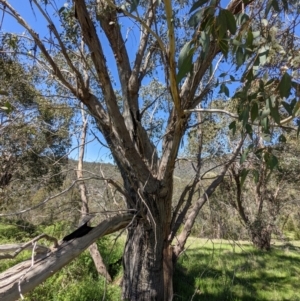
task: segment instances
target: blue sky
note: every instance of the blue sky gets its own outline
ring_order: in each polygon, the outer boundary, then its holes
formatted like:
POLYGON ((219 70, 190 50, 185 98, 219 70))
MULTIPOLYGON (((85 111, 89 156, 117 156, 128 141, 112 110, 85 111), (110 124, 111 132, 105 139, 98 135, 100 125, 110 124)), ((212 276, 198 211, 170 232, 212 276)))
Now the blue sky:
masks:
MULTIPOLYGON (((47 26, 47 24, 37 11, 33 3, 34 13, 32 10, 29 0, 9 0, 9 2, 21 15, 30 25, 33 29, 37 31, 41 37, 48 36, 49 32, 47 26)), ((95 139, 93 135, 89 135, 87 141, 85 160, 88 161, 95 161, 112 162, 110 151, 104 147, 95 139)), ((139 31, 137 26, 127 18, 122 18, 121 20, 124 37, 128 35, 128 40, 126 43, 127 49, 133 49, 129 51, 130 59, 133 60, 135 56, 136 45, 139 40, 139 31)), ((106 54, 106 58, 109 63, 109 69, 116 80, 118 77, 114 58, 107 41, 103 34, 101 36, 101 42, 106 54)), ((1 31, 6 32, 15 32, 22 34, 24 31, 23 27, 17 24, 15 20, 11 18, 8 14, 5 14, 4 20, 1 31)), ((76 148, 78 144, 78 137, 74 136, 72 139, 73 144, 72 148, 76 148)), ((226 62, 221 66, 224 72, 228 71, 229 66, 226 62)), ((69 155, 73 158, 77 158, 77 151, 76 149, 69 155)), ((232 96, 234 90, 237 86, 237 84, 230 85, 231 94, 232 96)), ((58 8, 62 7, 66 1, 57 1, 58 8)), ((222 0, 221 3, 224 8, 230 2, 222 0)), ((150 80, 146 78, 144 84, 145 84, 150 80)), ((164 81, 164 78, 160 79, 158 75, 158 80, 164 81)), ((234 74, 234 70, 231 70, 230 74, 234 74)), ((53 14, 49 11, 51 18, 53 14)), ((93 131, 98 133, 94 128, 93 131)))
MULTIPOLYGON (((32 10, 29 0, 9 0, 9 2, 20 14, 25 20, 34 30, 38 32, 41 37, 46 36, 49 34, 47 27, 47 24, 42 16, 38 12, 34 5, 32 10)), ((106 148, 99 144, 99 143, 91 134, 87 137, 87 141, 85 155, 85 161, 109 162, 113 162, 110 151, 106 148)), ((15 21, 12 17, 5 13, 4 19, 1 30, 4 32, 12 32, 16 33, 21 34, 25 32, 24 28, 15 21)), ((78 156, 78 151, 77 147, 79 143, 79 135, 72 135, 72 145, 71 149, 75 149, 70 153, 70 158, 76 159, 78 156)), ((111 64, 110 66, 110 70, 113 74, 117 74, 115 66, 111 64)), ((104 44, 104 48, 106 52, 110 49, 105 40, 104 44)), ((58 1, 62 6, 67 1, 58 1)), ((81 118, 76 118, 79 123, 81 118)), ((94 128, 93 131, 100 135, 94 128)))

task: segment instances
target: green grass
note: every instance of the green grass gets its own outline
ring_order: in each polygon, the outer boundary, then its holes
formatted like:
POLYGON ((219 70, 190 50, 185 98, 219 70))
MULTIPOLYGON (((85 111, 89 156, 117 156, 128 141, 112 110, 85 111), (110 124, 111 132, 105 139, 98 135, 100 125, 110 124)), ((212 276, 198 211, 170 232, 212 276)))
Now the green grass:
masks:
POLYGON ((256 300, 263 301, 300 301, 300 242, 296 243, 284 245, 280 244, 274 245, 270 252, 264 252, 254 249, 249 243, 241 242, 231 243, 227 241, 198 239, 192 238, 188 240, 189 247, 179 260, 174 279, 174 291, 175 295, 174 300, 179 301, 183 300, 220 301, 230 300, 235 301, 252 301, 256 300))
MULTIPOLYGON (((175 269, 174 280, 174 301, 252 301, 256 300, 263 301, 300 301, 300 242, 293 242, 289 244, 275 244, 270 252, 264 252, 256 250, 247 242, 230 242, 226 240, 213 240, 190 238, 187 243, 187 249, 179 259, 175 269)), ((122 276, 122 265, 114 265, 110 271, 114 279, 114 284, 108 286, 102 277, 98 275, 88 251, 85 252, 59 272, 39 286, 25 298, 29 301, 67 301, 120 300, 121 289, 118 284, 122 276)), ((114 244, 116 236, 110 235, 98 241, 98 246, 107 265, 116 262, 122 255, 124 243, 124 235, 114 244)), ((0 243, 7 243, 20 240, 20 229, 10 225, 0 225, 0 243)), ((17 259, 0 261, 0 272, 30 256, 30 252, 18 255, 17 259)), ((56 225, 55 229, 49 228, 42 230, 55 236, 62 230, 56 225)), ((26 231, 22 235, 22 241, 30 240, 26 231)))

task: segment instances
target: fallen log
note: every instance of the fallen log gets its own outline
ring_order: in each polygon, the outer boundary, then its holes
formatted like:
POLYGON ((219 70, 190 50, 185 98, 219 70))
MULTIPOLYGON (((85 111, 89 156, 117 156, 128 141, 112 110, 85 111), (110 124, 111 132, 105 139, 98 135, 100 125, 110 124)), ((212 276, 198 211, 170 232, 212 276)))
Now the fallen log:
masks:
POLYGON ((125 213, 110 218, 102 222, 85 235, 70 241, 65 242, 63 241, 59 242, 58 247, 52 250, 41 258, 24 261, 0 274, 0 301, 14 301, 30 291, 49 277, 53 275, 63 267, 73 260, 99 238, 124 228, 128 225, 134 216, 133 214, 125 213))

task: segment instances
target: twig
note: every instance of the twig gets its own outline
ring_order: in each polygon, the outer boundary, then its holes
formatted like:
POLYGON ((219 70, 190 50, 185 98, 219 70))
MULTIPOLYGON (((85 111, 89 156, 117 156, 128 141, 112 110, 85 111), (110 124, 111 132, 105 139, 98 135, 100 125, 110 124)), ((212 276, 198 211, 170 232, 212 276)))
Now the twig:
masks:
POLYGON ((35 241, 33 246, 32 253, 32 260, 31 265, 20 278, 18 284, 18 289, 21 299, 24 300, 24 298, 21 291, 21 283, 24 278, 29 271, 31 270, 34 265, 34 255, 36 244, 36 243, 35 241))

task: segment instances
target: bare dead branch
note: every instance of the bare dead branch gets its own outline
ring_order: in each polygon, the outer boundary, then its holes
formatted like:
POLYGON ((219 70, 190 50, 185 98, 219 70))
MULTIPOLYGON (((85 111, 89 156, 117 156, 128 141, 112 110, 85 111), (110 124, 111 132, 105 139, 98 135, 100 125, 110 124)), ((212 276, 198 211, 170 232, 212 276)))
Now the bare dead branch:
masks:
MULTIPOLYGON (((24 250, 27 250, 32 249, 32 245, 39 240, 43 238, 44 238, 50 241, 54 242, 54 247, 57 248, 58 246, 58 242, 56 238, 46 234, 41 234, 33 239, 26 243, 18 244, 10 244, 0 245, 0 253, 15 251, 14 252, 13 254, 8 254, 0 255, 0 259, 10 259, 15 258, 18 254, 24 250)), ((49 253, 50 249, 42 245, 36 245, 35 251, 39 254, 44 254, 49 253)))
POLYGON ((1 301, 13 301, 19 298, 18 282, 22 276, 22 281, 20 282, 20 286, 22 294, 25 294, 33 289, 49 277, 53 275, 63 267, 73 260, 94 242, 101 237, 124 228, 128 225, 134 216, 134 215, 126 213, 121 215, 117 215, 105 220, 83 237, 77 238, 69 242, 61 242, 58 248, 52 251, 45 256, 37 260, 35 260, 33 266, 31 259, 23 262, 11 268, 0 274, 0 297, 1 301))

